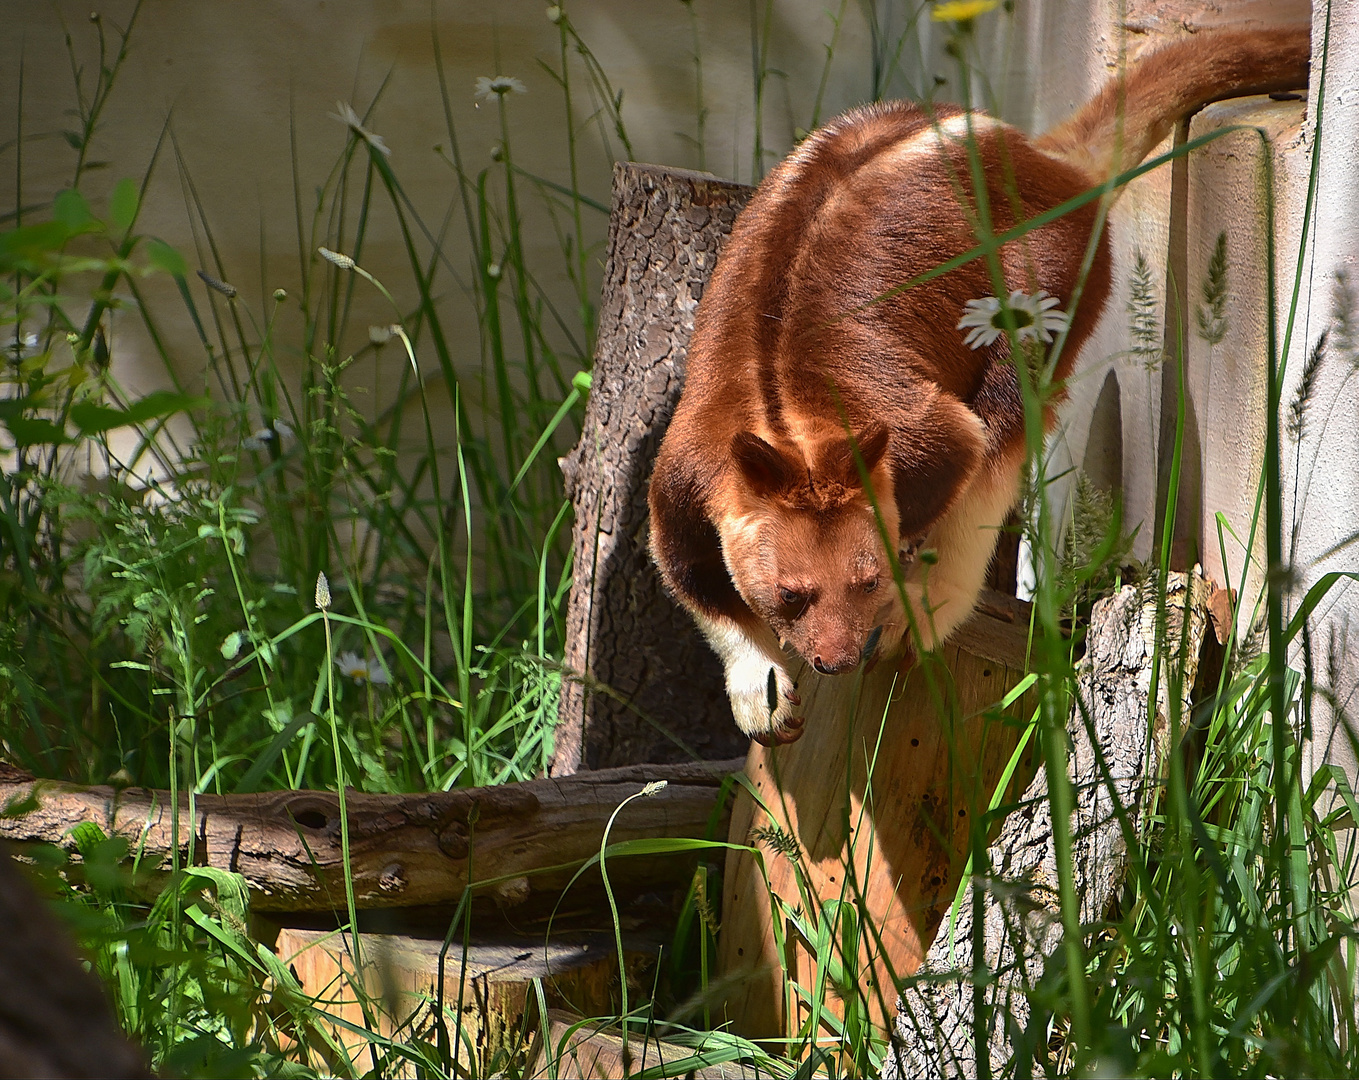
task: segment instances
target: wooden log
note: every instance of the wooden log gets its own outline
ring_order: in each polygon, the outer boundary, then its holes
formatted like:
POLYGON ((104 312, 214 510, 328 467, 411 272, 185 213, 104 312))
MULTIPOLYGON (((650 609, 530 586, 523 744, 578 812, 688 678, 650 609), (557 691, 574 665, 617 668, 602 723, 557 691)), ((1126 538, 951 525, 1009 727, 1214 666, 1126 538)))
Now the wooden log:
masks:
MULTIPOLYGON (((1037 984, 1047 957, 1058 947, 1062 934, 1055 849, 1045 773, 1037 776, 989 849, 990 877, 974 877, 972 887, 984 893, 984 966, 993 977, 986 987, 990 1061, 996 1066, 1011 1059, 1009 1026, 1022 1028, 1030 1015, 1026 990, 1037 984)), ((1078 686, 1115 789, 1135 823, 1161 778, 1166 753, 1170 674, 1163 664, 1156 716, 1148 723, 1152 658, 1156 645, 1156 600, 1154 594, 1130 587, 1095 604, 1078 686)), ((885 1076, 946 1077, 978 1075, 974 1020, 972 903, 964 901, 952 932, 935 940, 915 979, 902 994, 885 1076)), ((1128 855, 1108 784, 1098 766, 1089 730, 1080 710, 1074 709, 1068 728, 1072 749, 1069 766, 1077 800, 1070 827, 1083 924, 1103 920, 1123 883, 1128 855)), ((1202 578, 1173 574, 1169 583, 1167 640, 1173 657, 1188 612, 1182 684, 1186 717, 1206 638, 1210 587, 1202 578)))
MULTIPOLYGON (((612 931, 558 935, 549 940, 509 934, 475 938, 464 952, 460 940, 449 947, 443 967, 443 1003, 451 1051, 455 1024, 461 1027, 456 1056, 468 1075, 487 1075, 487 1067, 499 1055, 517 1056, 529 1050, 537 1029, 524 1023, 536 1021, 535 979, 540 981, 548 1006, 582 1015, 615 1015, 620 1007, 620 970, 612 931)), ((435 1045, 442 941, 392 934, 361 933, 358 939, 364 977, 356 975, 352 936, 338 931, 282 928, 275 950, 325 1017, 326 1032, 360 1073, 369 1069, 367 1029, 384 1038, 435 1045)), ((624 964, 630 978, 646 982, 645 973, 656 963, 659 945, 650 938, 624 935, 624 964)), ((334 1068, 333 1051, 320 1044, 308 1048, 324 1059, 316 1064, 334 1068)), ((395 1075, 418 1075, 412 1067, 395 1075)))
POLYGON ((740 984, 726 1000, 727 1015, 743 1035, 765 1037, 794 1032, 807 1016, 806 1002, 798 998, 783 973, 810 992, 817 979, 818 964, 841 948, 797 929, 798 920, 815 922, 817 909, 838 900, 848 901, 861 931, 847 963, 873 1023, 887 1029, 896 1000, 894 980, 917 968, 959 883, 973 820, 981 820, 994 786, 1016 744, 1022 702, 1001 715, 995 706, 1022 677, 1029 625, 1028 605, 997 593, 987 593, 978 612, 934 658, 905 672, 883 664, 861 679, 807 677, 798 684, 807 721, 800 741, 774 749, 752 744, 745 769, 760 803, 742 794, 732 811, 731 841, 761 847, 764 861, 734 849, 727 856, 718 961, 722 973, 740 984), (771 891, 781 908, 771 910, 771 891))
POLYGON ((551 776, 636 762, 726 758, 743 753, 748 743, 732 722, 721 667, 687 615, 665 593, 649 556, 647 490, 655 454, 679 397, 695 309, 727 234, 753 189, 697 173, 622 162, 615 167, 611 219, 592 384, 579 444, 560 462, 575 512, 574 579, 568 607, 565 664, 570 676, 563 686, 551 776))
MULTIPOLYGON (((621 802, 654 780, 668 784, 652 797, 635 800, 616 820, 610 839, 723 835, 726 811, 718 806, 722 782, 743 763, 733 760, 682 765, 635 766, 568 777, 430 794, 390 795, 347 793, 352 871, 356 901, 362 908, 405 907, 456 902, 469 882, 489 882, 506 904, 526 899, 532 891, 561 890, 576 867, 598 852, 605 823, 621 802)), ((255 911, 333 911, 345 907, 338 796, 326 791, 283 791, 240 795, 198 795, 191 820, 187 795, 180 796, 177 833, 181 858, 195 862, 243 874, 255 911)), ((20 815, 0 818, 0 836, 15 842, 55 844, 73 853, 72 828, 92 821, 108 835, 124 837, 143 865, 164 873, 177 830, 168 792, 138 788, 84 787, 36 780, 14 768, 0 765, 0 806, 18 806, 32 796, 36 806, 20 815)), ((687 883, 694 861, 667 857, 619 859, 610 868, 611 878, 623 888, 633 883, 687 883)), ((143 887, 158 891, 156 874, 143 887)))

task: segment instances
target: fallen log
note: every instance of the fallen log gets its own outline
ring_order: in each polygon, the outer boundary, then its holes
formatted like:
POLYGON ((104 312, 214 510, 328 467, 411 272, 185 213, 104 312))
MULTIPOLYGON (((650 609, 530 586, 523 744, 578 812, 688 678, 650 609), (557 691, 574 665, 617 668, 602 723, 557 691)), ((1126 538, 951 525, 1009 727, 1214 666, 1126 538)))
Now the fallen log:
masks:
MULTIPOLYGON (((1038 774, 988 849, 989 874, 974 876, 970 887, 983 893, 982 966, 988 974, 984 986, 973 988, 974 939, 971 895, 961 904, 952 930, 945 926, 900 998, 893 1040, 883 1076, 918 1077, 972 1077, 990 1072, 979 1067, 974 1021, 979 994, 985 1002, 989 1060, 998 1066, 1012 1058, 1011 1033, 1023 1029, 1030 1014, 1027 991, 1037 985, 1047 958, 1062 939, 1056 856, 1046 774, 1038 774)), ((1095 605, 1077 687, 1088 713, 1074 707, 1067 729, 1072 748, 1068 766, 1076 801, 1071 824, 1074 866, 1083 926, 1104 920, 1124 880, 1128 853, 1113 799, 1114 790, 1134 824, 1161 780, 1167 749, 1170 675, 1163 664, 1156 714, 1148 718, 1152 661, 1157 646, 1155 594, 1130 586, 1095 605), (1104 760, 1103 769, 1097 762, 1092 730, 1104 760)), ((1200 577, 1174 573, 1169 580, 1164 654, 1175 655, 1176 643, 1184 641, 1181 685, 1186 716, 1206 640, 1210 586, 1200 577)))
MULTIPOLYGON (((618 805, 650 782, 665 780, 667 785, 651 797, 635 800, 619 815, 609 836, 614 841, 651 837, 723 838, 729 810, 718 802, 725 779, 743 765, 738 761, 634 766, 498 786, 427 794, 381 795, 347 792, 350 856, 356 902, 360 908, 407 907, 457 902, 470 881, 510 906, 537 892, 562 889, 576 868, 598 852, 605 824, 618 805)), ((196 797, 191 818, 188 795, 180 795, 177 814, 167 792, 141 788, 85 787, 40 780, 7 766, 0 766, 0 805, 25 811, 0 818, 0 837, 19 845, 41 843, 76 852, 73 829, 90 821, 110 837, 122 837, 151 874, 138 887, 150 893, 159 889, 177 841, 180 860, 240 873, 249 884, 253 911, 341 911, 346 906, 338 795, 308 790, 196 797)), ((619 885, 687 883, 694 861, 672 856, 625 858, 610 864, 610 879, 619 885)))

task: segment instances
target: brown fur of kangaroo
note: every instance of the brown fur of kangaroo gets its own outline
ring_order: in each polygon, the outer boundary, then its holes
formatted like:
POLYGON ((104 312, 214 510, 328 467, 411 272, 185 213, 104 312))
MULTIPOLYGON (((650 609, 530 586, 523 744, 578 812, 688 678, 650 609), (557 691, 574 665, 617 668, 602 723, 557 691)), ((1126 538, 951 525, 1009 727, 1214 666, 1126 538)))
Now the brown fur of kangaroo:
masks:
MULTIPOLYGON (((1147 55, 1058 128, 1036 139, 980 113, 899 102, 859 107, 816 131, 768 175, 737 222, 698 309, 682 398, 662 444, 650 488, 652 551, 666 585, 691 613, 725 665, 733 712, 741 729, 764 741, 792 741, 801 731, 795 679, 803 661, 824 674, 840 674, 899 648, 910 625, 851 443, 850 432, 905 575, 907 601, 925 647, 935 647, 972 611, 1003 520, 1017 500, 1025 453, 1022 403, 1008 336, 973 350, 957 327, 967 301, 998 293, 983 258, 875 303, 875 298, 977 246, 978 206, 986 206, 992 232, 1000 234, 1139 163, 1181 118, 1212 99, 1305 86, 1310 55, 1308 27, 1202 33, 1147 55), (973 153, 985 179, 981 200, 969 177, 973 153), (912 557, 924 545, 936 558, 912 557)), ((1093 201, 1000 248, 1005 290, 1050 294, 1069 310, 1098 213, 1093 201)), ((1106 304, 1110 287, 1109 240, 1099 239, 1054 377, 1064 380, 1106 304)))

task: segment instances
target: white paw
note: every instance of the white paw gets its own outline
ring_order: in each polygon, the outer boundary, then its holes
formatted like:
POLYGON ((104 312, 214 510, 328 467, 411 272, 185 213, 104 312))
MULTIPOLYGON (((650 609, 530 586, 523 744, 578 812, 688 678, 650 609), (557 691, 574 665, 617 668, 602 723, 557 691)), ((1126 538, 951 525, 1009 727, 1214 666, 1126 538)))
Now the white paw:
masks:
POLYGON ((794 712, 801 702, 795 681, 781 664, 771 662, 766 654, 752 650, 727 668, 727 686, 734 717, 741 730, 765 745, 795 741, 802 734, 803 718, 794 712))

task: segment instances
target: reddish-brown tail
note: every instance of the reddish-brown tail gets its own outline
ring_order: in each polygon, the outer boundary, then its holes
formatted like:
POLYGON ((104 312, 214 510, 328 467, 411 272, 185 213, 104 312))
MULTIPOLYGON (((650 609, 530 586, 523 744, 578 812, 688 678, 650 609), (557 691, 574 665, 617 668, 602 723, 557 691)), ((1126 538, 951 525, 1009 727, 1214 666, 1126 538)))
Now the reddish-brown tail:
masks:
POLYGON ((1307 84, 1310 59, 1310 27, 1305 24, 1265 30, 1203 32, 1158 49, 1131 65, 1125 77, 1111 81, 1070 119, 1033 142, 1037 149, 1075 165, 1099 183, 1110 175, 1136 166, 1169 134, 1176 122, 1209 102, 1232 97, 1303 88, 1307 84))

